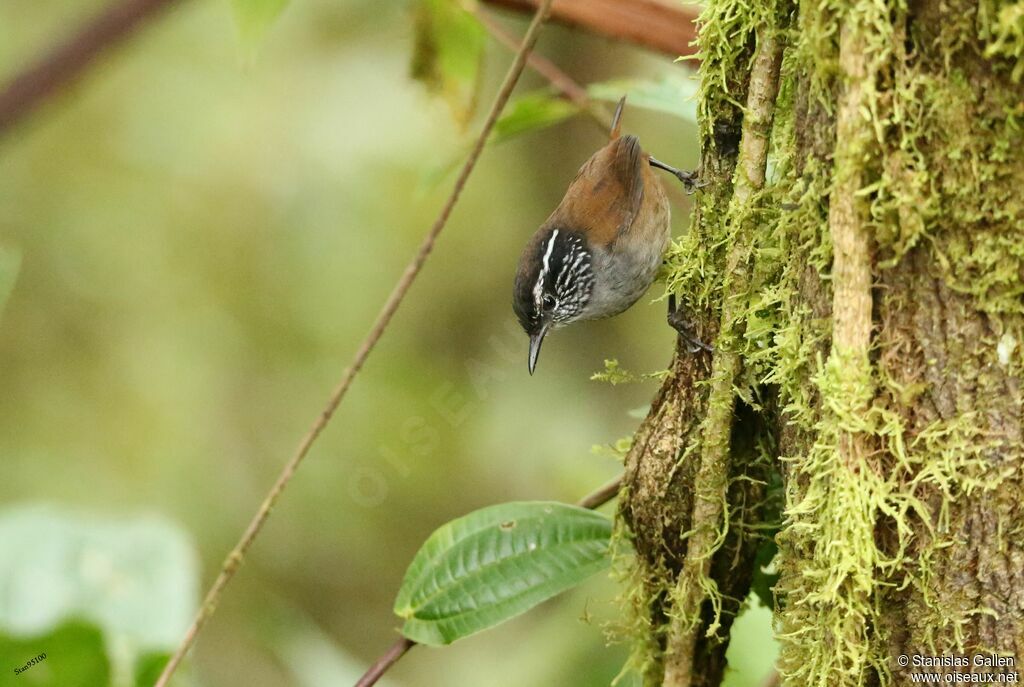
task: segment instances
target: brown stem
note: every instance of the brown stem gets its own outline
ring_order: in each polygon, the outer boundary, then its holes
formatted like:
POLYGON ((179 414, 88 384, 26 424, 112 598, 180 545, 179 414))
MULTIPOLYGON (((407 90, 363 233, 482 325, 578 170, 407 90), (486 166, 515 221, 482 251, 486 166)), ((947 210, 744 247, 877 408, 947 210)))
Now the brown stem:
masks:
POLYGON ((414 646, 417 644, 414 641, 401 636, 370 668, 357 682, 353 687, 371 687, 376 684, 378 680, 414 646))
POLYGON ((620 475, 585 497, 578 501, 576 505, 580 507, 593 510, 598 508, 607 503, 616 497, 622 485, 624 476, 620 475))
MULTIPOLYGON (((675 57, 694 54, 695 48, 697 10, 681 6, 677 0, 556 0, 552 6, 551 20, 607 37, 628 42, 675 57)), ((523 12, 533 11, 539 0, 482 0, 487 4, 523 12)))
POLYGON ((59 44, 33 64, 17 75, 0 91, 0 135, 50 96, 78 79, 101 53, 124 40, 145 21, 156 16, 160 10, 173 4, 178 0, 125 0, 107 6, 64 43, 59 44))
MULTIPOLYGON (((370 668, 353 687, 371 687, 411 648, 417 644, 413 641, 403 637, 396 641, 370 668)), ((614 479, 578 501, 576 505, 583 508, 596 509, 612 500, 619 493, 623 480, 623 474, 614 479)))
POLYGON ((223 562, 221 570, 182 641, 169 660, 154 687, 165 687, 202 628, 214 612, 224 590, 237 571, 246 553, 261 530, 277 501, 311 447, 328 423, 360 370, 380 339, 432 251, 480 156, 489 136, 523 71, 528 54, 536 43, 540 28, 547 16, 552 0, 544 0, 533 19, 517 54, 504 79, 486 120, 443 208, 378 314, 377 318, 323 409, 299 444, 255 514, 238 542, 223 562))

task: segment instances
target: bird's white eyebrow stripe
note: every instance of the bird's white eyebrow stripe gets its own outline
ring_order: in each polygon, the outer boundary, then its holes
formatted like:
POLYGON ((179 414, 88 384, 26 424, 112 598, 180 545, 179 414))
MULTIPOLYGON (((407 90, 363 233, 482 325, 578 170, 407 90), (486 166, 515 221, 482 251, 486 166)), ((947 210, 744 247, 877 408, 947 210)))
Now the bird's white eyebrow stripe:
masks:
POLYGON ((559 233, 559 230, 555 230, 550 238, 543 260, 543 272, 547 272, 549 268, 549 262, 556 239, 559 233))
POLYGON ((543 291, 543 284, 549 268, 549 262, 559 231, 555 230, 550 238, 544 255, 542 261, 542 268, 539 274, 538 280, 534 289, 534 294, 535 300, 539 300, 543 291))

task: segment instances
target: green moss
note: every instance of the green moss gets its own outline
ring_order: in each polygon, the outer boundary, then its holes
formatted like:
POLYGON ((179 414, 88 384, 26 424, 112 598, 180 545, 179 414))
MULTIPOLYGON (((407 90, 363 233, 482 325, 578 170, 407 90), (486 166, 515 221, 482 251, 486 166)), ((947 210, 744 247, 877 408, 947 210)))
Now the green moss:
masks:
MULTIPOLYGON (((621 591, 618 598, 618 605, 622 610, 621 621, 605 628, 610 642, 628 642, 631 649, 630 656, 623 668, 612 684, 616 685, 632 673, 641 676, 644 687, 657 687, 661 684, 663 649, 667 626, 658 615, 659 600, 668 592, 665 580, 672 578, 668 570, 659 564, 638 564, 631 542, 631 535, 621 519, 617 519, 612 545, 612 576, 620 585, 621 591)), ((620 492, 620 502, 628 501, 629 494, 620 492)))
MULTIPOLYGON (((862 111, 869 135, 855 162, 866 210, 863 220, 875 250, 875 277, 908 267, 908 256, 924 257, 931 275, 965 297, 995 334, 991 341, 946 342, 945 346, 973 345, 977 369, 968 371, 986 389, 993 374, 1020 376, 1024 365, 1024 195, 1024 99, 1018 85, 1024 76, 1024 2, 951 0, 939 19, 908 15, 906 2, 881 4, 866 0, 805 1, 790 35, 773 133, 770 186, 744 208, 730 208, 733 176, 727 167, 712 167, 691 231, 674 245, 667 256, 666 283, 705 328, 716 328, 730 295, 743 336, 720 341, 721 350, 740 353, 743 370, 736 382, 737 394, 752 407, 760 407, 762 389, 774 388, 792 452, 785 456, 785 523, 780 537, 780 668, 788 685, 862 685, 871 673, 885 686, 893 681, 882 606, 894 589, 912 589, 921 601, 921 617, 914 630, 926 643, 963 644, 967 623, 984 610, 972 602, 934 598, 936 567, 952 537, 951 515, 964 495, 997 488, 1007 475, 994 467, 988 456, 1004 447, 985 428, 985 418, 967 411, 920 427, 914 410, 929 387, 925 379, 895 378, 881 360, 900 351, 874 350, 866 357, 829 355, 832 323, 824 304, 831 303, 832 244, 828 222, 828 201, 836 176, 850 172, 833 168, 834 131, 829 132, 842 90, 838 41, 844 26, 860 30, 869 78, 862 83, 862 111), (729 291, 728 249, 754 226, 753 274, 743 293, 729 291)), ((741 120, 755 26, 779 9, 731 0, 712 0, 703 10, 700 116, 702 143, 720 161, 741 120)), ((635 660, 638 666, 658 663, 663 628, 651 626, 650 601, 667 590, 661 571, 632 585, 641 619, 634 636, 646 638, 635 660)), ((722 501, 730 528, 750 527, 747 510, 722 501)), ((712 581, 702 577, 695 582, 714 605, 721 601, 712 581)), ((702 447, 692 442, 683 448, 680 460, 693 460, 702 447)), ((886 292, 877 292, 891 310, 908 307, 886 292)))
MULTIPOLYGON (((888 377, 880 366, 862 358, 823 357, 831 323, 815 319, 806 303, 806 268, 812 265, 827 286, 831 252, 824 201, 836 170, 808 164, 799 177, 787 166, 775 192, 798 206, 777 223, 782 253, 790 257, 777 283, 761 287, 763 303, 775 303, 779 313, 771 350, 757 354, 767 382, 779 385, 785 419, 807 438, 805 453, 784 457, 788 465, 786 524, 780 539, 783 563, 782 668, 788 685, 860 685, 870 671, 890 683, 885 625, 880 620, 880 605, 888 590, 911 586, 924 596, 922 628, 948 637, 945 628, 961 628, 977 610, 928 597, 935 553, 949 544, 949 512, 958 498, 972 490, 997 488, 1002 476, 991 471, 984 455, 994 446, 981 430, 982 421, 969 414, 913 432, 906 423, 925 384, 902 384, 888 377), (878 540, 879 526, 891 535, 885 545, 878 540), (862 450, 839 449, 851 440, 862 450)), ((867 89, 864 110, 874 136, 859 165, 866 182, 860 193, 870 201, 867 225, 878 252, 877 270, 897 268, 914 247, 925 245, 949 287, 972 296, 976 309, 997 319, 1024 312, 1020 275, 1024 273, 1024 218, 1019 191, 1024 164, 1018 116, 1019 95, 1010 89, 978 98, 977 83, 965 73, 960 49, 974 19, 969 12, 944 28, 936 57, 911 60, 890 47, 901 43, 902 9, 893 16, 877 15, 874 3, 833 3, 825 9, 804 2, 796 48, 791 56, 810 76, 811 97, 833 113, 839 24, 859 21, 865 27, 875 89, 867 89)), ((793 150, 795 113, 777 125, 778 148, 793 150)))
POLYGON ((979 7, 979 35, 985 46, 985 56, 993 60, 1001 58, 1006 60, 1013 82, 1020 82, 1024 76, 1024 2, 1000 0, 983 0, 979 7))
POLYGON ((600 372, 596 372, 592 374, 590 380, 604 382, 614 385, 640 382, 650 380, 662 380, 669 374, 667 370, 662 370, 649 373, 636 373, 621 367, 620 362, 616 359, 606 359, 604 362, 604 370, 600 372))

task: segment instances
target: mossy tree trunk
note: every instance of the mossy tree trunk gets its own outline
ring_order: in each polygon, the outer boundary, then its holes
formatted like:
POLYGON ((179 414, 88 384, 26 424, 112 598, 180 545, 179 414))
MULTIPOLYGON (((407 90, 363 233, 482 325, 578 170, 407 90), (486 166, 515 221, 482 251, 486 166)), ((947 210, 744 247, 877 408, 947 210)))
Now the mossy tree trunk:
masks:
POLYGON ((909 685, 911 669, 898 666, 897 656, 1002 654, 1024 663, 1024 269, 1024 0, 844 0, 754 3, 709 0, 702 16, 701 38, 703 178, 711 184, 701 193, 691 230, 670 255, 668 287, 679 295, 714 354, 679 351, 628 456, 622 515, 636 548, 634 602, 639 665, 647 685, 718 685, 731 623, 750 587, 755 565, 778 545, 777 628, 783 647, 779 668, 785 685, 909 685))

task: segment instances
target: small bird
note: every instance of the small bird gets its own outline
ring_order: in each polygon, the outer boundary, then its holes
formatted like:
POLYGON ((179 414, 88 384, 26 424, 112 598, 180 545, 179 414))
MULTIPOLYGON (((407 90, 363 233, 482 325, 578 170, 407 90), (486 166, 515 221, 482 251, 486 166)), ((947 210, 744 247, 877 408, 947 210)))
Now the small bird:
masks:
MULTIPOLYGON (((530 338, 528 364, 530 375, 534 372, 542 343, 548 331, 577 321, 615 316, 629 308, 643 295, 655 279, 670 238, 670 207, 664 191, 651 166, 671 172, 691 190, 700 186, 695 175, 667 166, 643 151, 636 136, 619 134, 625 97, 615 110, 609 143, 596 152, 579 170, 559 205, 531 238, 520 257, 514 287, 513 308, 521 325, 530 338)), ((669 321, 685 337, 686 324, 673 321, 674 299, 670 297, 669 321)))

